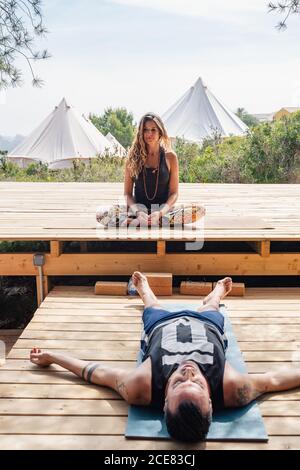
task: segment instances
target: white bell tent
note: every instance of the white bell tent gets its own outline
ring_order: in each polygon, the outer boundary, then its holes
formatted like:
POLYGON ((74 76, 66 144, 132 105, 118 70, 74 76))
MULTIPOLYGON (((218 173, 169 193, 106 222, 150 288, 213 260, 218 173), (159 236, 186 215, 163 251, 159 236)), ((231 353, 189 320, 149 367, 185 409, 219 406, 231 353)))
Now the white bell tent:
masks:
POLYGON ((239 118, 219 101, 203 83, 200 77, 193 86, 172 106, 163 114, 162 118, 169 134, 171 138, 181 137, 189 141, 201 143, 206 138, 211 136, 216 132, 223 137, 232 135, 236 136, 245 134, 248 128, 239 118))
POLYGON ((9 153, 8 158, 22 166, 28 165, 28 163, 40 161, 49 165, 49 168, 56 169, 71 167, 73 159, 78 158, 83 159, 92 158, 98 155, 111 151, 111 144, 91 122, 77 111, 74 107, 68 105, 64 97, 59 104, 47 118, 26 138, 16 147, 9 153))
POLYGON ((118 155, 116 156, 122 157, 126 156, 126 150, 114 136, 109 132, 106 136, 106 138, 111 144, 112 148, 111 153, 112 151, 113 155, 118 155))

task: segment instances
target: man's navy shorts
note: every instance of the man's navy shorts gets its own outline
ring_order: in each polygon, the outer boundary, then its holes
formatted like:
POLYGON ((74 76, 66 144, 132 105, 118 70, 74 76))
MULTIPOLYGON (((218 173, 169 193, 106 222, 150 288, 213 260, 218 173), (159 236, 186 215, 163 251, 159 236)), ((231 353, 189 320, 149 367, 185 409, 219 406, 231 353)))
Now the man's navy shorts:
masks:
POLYGON ((146 307, 143 312, 143 317, 144 331, 148 336, 153 329, 153 328, 166 320, 181 317, 187 316, 196 318, 205 322, 213 324, 219 331, 224 336, 224 318, 223 314, 218 311, 209 311, 201 313, 194 310, 185 309, 173 312, 163 309, 152 307, 146 307))

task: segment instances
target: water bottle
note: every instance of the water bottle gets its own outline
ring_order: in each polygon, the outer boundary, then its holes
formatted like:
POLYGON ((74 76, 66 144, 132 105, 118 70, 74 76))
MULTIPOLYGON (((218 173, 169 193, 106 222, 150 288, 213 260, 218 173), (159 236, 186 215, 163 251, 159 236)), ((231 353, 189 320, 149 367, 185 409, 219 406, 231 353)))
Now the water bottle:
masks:
POLYGON ((133 296, 138 295, 138 293, 136 287, 135 288, 132 278, 132 276, 129 280, 127 290, 129 296, 133 296))

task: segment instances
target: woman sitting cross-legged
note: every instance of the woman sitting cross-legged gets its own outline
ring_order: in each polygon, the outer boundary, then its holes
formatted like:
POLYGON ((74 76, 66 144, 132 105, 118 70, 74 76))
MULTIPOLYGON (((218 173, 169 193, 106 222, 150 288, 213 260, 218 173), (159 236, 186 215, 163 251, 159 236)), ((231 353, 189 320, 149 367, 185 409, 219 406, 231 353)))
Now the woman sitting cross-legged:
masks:
POLYGON ((197 203, 175 206, 178 196, 179 177, 178 160, 176 155, 171 149, 170 140, 162 121, 156 114, 150 113, 143 116, 140 121, 137 134, 128 155, 125 167, 124 193, 127 206, 117 204, 110 207, 99 207, 96 215, 98 222, 105 226, 148 226, 152 225, 165 226, 183 225, 197 221, 205 214, 205 209, 197 203))

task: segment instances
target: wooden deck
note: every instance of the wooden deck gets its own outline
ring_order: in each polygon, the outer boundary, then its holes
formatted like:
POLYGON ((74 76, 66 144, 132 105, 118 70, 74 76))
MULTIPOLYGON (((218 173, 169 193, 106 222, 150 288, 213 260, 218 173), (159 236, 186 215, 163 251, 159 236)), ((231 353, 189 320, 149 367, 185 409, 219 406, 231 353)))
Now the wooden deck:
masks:
MULTIPOLYGON (((0 240, 111 240, 110 231, 104 230, 96 230, 95 213, 98 205, 109 205, 120 202, 123 192, 123 184, 119 183, 26 183, 0 182, 0 240)), ((205 240, 300 240, 300 185, 226 184, 182 184, 179 189, 180 197, 178 203, 195 201, 204 204, 207 211, 205 240)), ((164 230, 158 230, 150 237, 149 230, 139 230, 136 238, 142 240, 163 238, 164 230)), ((186 229, 184 234, 186 239, 193 240, 197 235, 195 231, 186 229)), ((127 240, 127 231, 122 229, 118 234, 119 238, 127 240)), ((172 231, 170 238, 176 239, 176 231, 172 231)), ((112 236, 115 240, 115 231, 112 236)))
MULTIPOLYGON (((0 183, 0 240, 50 241, 50 251, 45 254, 45 264, 43 268, 44 291, 49 292, 49 277, 67 275, 130 275, 134 270, 158 272, 171 272, 175 275, 230 275, 234 276, 261 275, 300 275, 300 185, 180 184, 180 202, 201 202, 207 208, 207 214, 202 223, 195 226, 185 226, 184 230, 163 228, 148 230, 105 229, 96 225, 95 216, 97 206, 119 202, 123 191, 122 183, 0 183), (152 241, 155 245, 155 251, 129 253, 123 248, 116 252, 91 253, 87 249, 87 241, 117 242, 122 240, 127 242, 138 241, 145 244, 152 241), (64 241, 80 241, 81 253, 64 253, 64 241), (169 251, 170 243, 178 244, 182 242, 191 242, 189 246, 175 252, 169 251), (207 249, 212 242, 217 243, 217 248, 207 249), (201 243, 204 239, 203 250, 201 243)), ((0 275, 17 275, 38 276, 38 270, 33 264, 33 255, 24 249, 23 253, 0 253, 0 275)))
MULTIPOLYGON (((128 368, 135 367, 135 359, 138 348, 141 325, 141 302, 139 298, 94 296, 91 287, 56 287, 47 297, 9 354, 6 364, 0 368, 0 449, 144 449, 148 450, 163 449, 300 449, 300 389, 264 397, 259 403, 269 435, 269 443, 211 442, 196 446, 185 446, 170 441, 126 440, 124 434, 128 406, 116 393, 107 389, 86 384, 80 379, 56 366, 41 370, 27 360, 30 348, 37 347, 59 350, 87 360, 99 360, 112 365, 118 364, 128 368)), ((250 373, 276 370, 284 366, 300 367, 300 291, 294 288, 262 289, 247 289, 245 298, 227 298, 226 302, 234 329, 250 373)), ((175 295, 163 300, 170 303, 183 298, 175 295)), ((195 298, 184 296, 186 302, 195 302, 195 298)))

